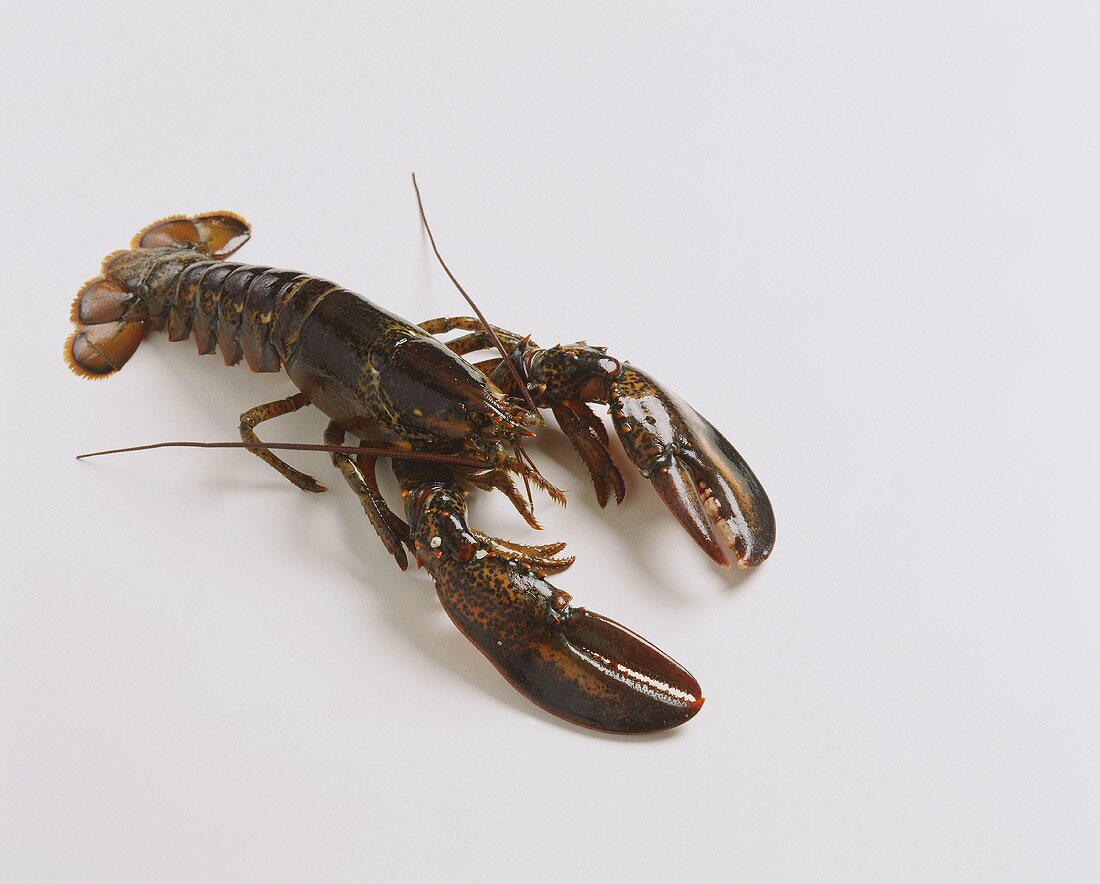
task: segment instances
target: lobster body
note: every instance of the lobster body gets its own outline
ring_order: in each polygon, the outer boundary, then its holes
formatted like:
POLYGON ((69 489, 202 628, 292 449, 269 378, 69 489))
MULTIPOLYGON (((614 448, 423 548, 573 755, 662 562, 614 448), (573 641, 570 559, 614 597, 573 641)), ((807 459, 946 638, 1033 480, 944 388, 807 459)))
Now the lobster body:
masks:
POLYGON ((497 399, 501 394, 467 362, 458 358, 434 337, 363 298, 343 289, 330 292, 303 322, 286 364, 288 376, 310 401, 343 429, 369 445, 443 452, 459 451, 465 439, 476 432, 473 402, 504 420, 511 420, 497 399))
POLYGON ((239 432, 246 447, 304 491, 325 491, 321 485, 274 455, 254 434, 257 424, 312 404, 331 419, 324 437, 334 463, 357 496, 383 544, 404 570, 409 549, 433 577, 443 606, 456 625, 520 692, 555 715, 600 730, 634 733, 671 728, 693 717, 703 702, 697 681, 669 656, 616 622, 572 605, 570 596, 545 581, 573 561, 557 556, 564 543, 529 546, 483 535, 467 526, 464 486, 503 491, 533 528, 539 525, 510 476, 521 476, 564 504, 564 495, 543 478, 521 445, 542 422, 537 409, 549 408, 590 470, 601 506, 612 489, 620 502, 626 489, 607 449, 609 436, 587 403, 606 403, 625 450, 694 539, 719 563, 728 566, 723 544, 748 568, 765 560, 774 540, 774 522, 764 490, 735 450, 705 419, 646 374, 582 343, 541 350, 511 331, 496 330, 511 349, 510 356, 471 365, 463 355, 484 348, 489 327, 468 318, 430 320, 417 326, 330 281, 302 273, 226 261, 251 235, 246 221, 229 213, 167 218, 140 231, 129 248, 106 257, 102 274, 81 288, 70 315, 77 327, 66 343, 65 358, 74 373, 92 378, 112 375, 131 357, 148 329, 165 330, 174 342, 194 337, 200 355, 220 351, 227 366, 244 360, 254 372, 285 371, 299 392, 242 413, 239 432), (375 457, 381 449, 394 459, 408 522, 392 512, 377 486, 375 457), (348 433, 372 452, 341 450, 348 433), (443 344, 435 334, 456 329, 471 333, 443 344))
POLYGON ((461 443, 475 431, 468 403, 473 402, 509 422, 486 378, 419 327, 328 280, 294 271, 215 260, 197 249, 177 245, 151 249, 140 248, 114 253, 104 263, 104 277, 87 283, 73 312, 78 316, 107 289, 128 293, 152 330, 167 330, 170 341, 182 341, 193 335, 200 355, 220 351, 226 365, 235 365, 243 359, 255 373, 284 370, 309 402, 366 445, 446 452, 461 449, 461 443))
POLYGON ((121 251, 109 257, 103 268, 106 282, 136 295, 146 306, 150 328, 167 331, 171 341, 181 341, 193 336, 200 355, 220 351, 226 365, 235 365, 244 358, 251 369, 257 372, 280 371, 300 331, 303 320, 322 299, 338 287, 332 282, 290 271, 213 260, 201 252, 187 248, 169 247, 121 251))

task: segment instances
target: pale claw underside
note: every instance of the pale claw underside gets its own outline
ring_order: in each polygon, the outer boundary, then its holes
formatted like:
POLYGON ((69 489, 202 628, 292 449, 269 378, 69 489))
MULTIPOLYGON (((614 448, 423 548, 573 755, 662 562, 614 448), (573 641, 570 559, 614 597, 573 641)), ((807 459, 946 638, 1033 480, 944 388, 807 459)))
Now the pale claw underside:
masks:
POLYGON ((739 567, 750 568, 761 564, 771 553, 775 540, 775 520, 770 502, 758 479, 731 443, 698 412, 647 374, 631 366, 624 366, 612 400, 612 419, 626 451, 694 541, 720 566, 730 567, 727 551, 732 552, 739 567))

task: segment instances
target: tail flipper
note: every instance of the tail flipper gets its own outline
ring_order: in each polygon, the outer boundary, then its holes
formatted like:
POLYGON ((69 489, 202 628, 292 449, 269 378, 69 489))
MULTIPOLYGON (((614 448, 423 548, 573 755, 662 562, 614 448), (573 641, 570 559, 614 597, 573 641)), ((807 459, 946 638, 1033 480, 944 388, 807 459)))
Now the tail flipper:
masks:
POLYGON ((130 249, 113 253, 104 260, 102 275, 91 280, 82 287, 73 304, 71 318, 76 328, 66 341, 63 354, 67 365, 78 376, 95 379, 107 377, 119 370, 133 355, 150 325, 150 309, 134 289, 149 290, 141 284, 166 256, 178 259, 180 249, 218 260, 227 259, 250 238, 250 227, 244 219, 230 212, 217 212, 193 216, 177 215, 157 221, 140 231, 133 239, 130 249))
POLYGON ((244 219, 234 213, 222 211, 194 216, 178 215, 167 217, 151 224, 139 232, 130 243, 133 250, 177 246, 189 246, 204 252, 214 259, 224 260, 238 250, 250 237, 250 226, 244 219))
POLYGON ((73 302, 71 318, 77 327, 65 342, 64 357, 69 369, 79 376, 94 379, 107 377, 119 370, 132 356, 145 335, 148 312, 145 304, 135 295, 124 290, 101 277, 96 277, 83 286, 73 302))

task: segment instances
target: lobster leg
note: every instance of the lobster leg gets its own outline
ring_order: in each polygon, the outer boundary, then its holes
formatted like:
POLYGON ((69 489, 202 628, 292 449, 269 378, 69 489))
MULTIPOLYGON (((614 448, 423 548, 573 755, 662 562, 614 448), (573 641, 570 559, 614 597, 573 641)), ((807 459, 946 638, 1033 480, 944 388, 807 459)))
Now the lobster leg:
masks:
POLYGON ((684 668, 640 636, 609 619, 571 604, 571 597, 546 581, 544 574, 519 557, 508 557, 500 551, 502 542, 495 547, 467 527, 464 495, 449 471, 438 466, 396 461, 394 467, 402 488, 417 557, 434 579, 440 601, 453 622, 519 692, 554 715, 590 728, 617 733, 642 733, 669 729, 690 720, 704 704, 698 682, 684 668))
MULTIPOLYGON (((239 431, 242 441, 254 445, 263 444, 253 430, 260 423, 270 419, 292 413, 309 404, 309 398, 303 393, 299 392, 284 399, 257 406, 241 414, 239 431)), ((268 448, 249 448, 252 453, 271 466, 295 485, 303 490, 311 492, 323 492, 327 489, 318 483, 314 478, 294 468, 272 453, 268 448)))
POLYGON ((603 432, 602 436, 582 414, 580 410, 595 418, 585 403, 554 402, 550 405, 560 427, 586 465, 596 491, 598 504, 601 508, 605 507, 612 490, 618 503, 622 503, 625 495, 625 484, 621 473, 614 463, 607 447, 606 429, 597 419, 597 424, 603 432))
POLYGON ((466 481, 483 491, 497 490, 504 494, 532 529, 541 530, 541 525, 535 516, 531 507, 521 494, 509 475, 505 470, 497 469, 466 475, 466 481))
MULTIPOLYGON (((457 355, 462 356, 484 350, 495 350, 495 344, 485 332, 472 332, 446 342, 448 348, 457 355)), ((510 337, 502 337, 501 342, 506 347, 516 346, 510 337)))
MULTIPOLYGON (((478 318, 466 316, 467 317, 440 317, 419 323, 419 327, 428 333, 436 335, 458 330, 480 333, 484 333, 484 326, 478 318)), ((511 347, 522 340, 524 336, 497 326, 490 326, 505 345, 511 347)), ((486 335, 486 348, 491 348, 493 345, 490 338, 486 335)))
POLYGON ((567 569, 575 560, 575 556, 558 557, 557 554, 565 548, 566 544, 562 542, 540 545, 527 545, 492 537, 481 532, 473 531, 472 535, 478 540, 486 551, 499 555, 506 560, 514 560, 528 569, 545 574, 559 573, 567 569))
MULTIPOLYGON (((333 464, 340 470, 348 484, 359 498, 365 513, 388 552, 393 555, 400 570, 407 570, 408 560, 403 544, 409 543, 408 526, 390 510, 378 486, 375 469, 377 459, 360 455, 355 461, 348 453, 334 452, 331 456, 333 464)), ((334 421, 329 423, 325 433, 325 443, 331 445, 343 445, 345 432, 334 421)))
MULTIPOLYGON (((485 330, 480 320, 474 317, 441 317, 420 323, 421 329, 436 335, 455 330, 462 330, 470 332, 446 342, 447 347, 457 355, 462 356, 484 350, 495 350, 496 344, 485 330)), ((524 341, 525 337, 514 332, 495 326, 491 326, 504 347, 512 349, 524 341)))

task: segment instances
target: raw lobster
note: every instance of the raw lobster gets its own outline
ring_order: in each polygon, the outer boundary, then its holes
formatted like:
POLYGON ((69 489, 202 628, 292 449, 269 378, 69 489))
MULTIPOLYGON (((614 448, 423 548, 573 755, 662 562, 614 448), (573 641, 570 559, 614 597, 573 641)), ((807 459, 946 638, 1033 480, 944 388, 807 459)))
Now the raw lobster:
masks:
POLYGON ((254 372, 285 371, 299 392, 241 414, 242 444, 304 491, 325 491, 317 481, 281 460, 254 432, 260 422, 312 405, 329 417, 324 446, 361 503, 377 534, 402 570, 410 549, 434 579, 440 601, 455 624, 517 690, 554 715, 599 730, 632 734, 667 729, 694 717, 704 701, 696 679, 670 657, 620 624, 578 606, 545 579, 573 562, 559 555, 565 544, 526 545, 491 537, 468 527, 464 488, 503 491, 531 526, 538 527, 528 499, 515 486, 513 475, 563 501, 563 494, 540 474, 522 444, 542 422, 538 409, 550 409, 591 473, 600 506, 624 496, 624 481, 608 450, 609 434, 588 403, 606 403, 627 454, 697 543, 720 565, 758 566, 773 548, 775 529, 771 506, 759 482, 729 442, 705 419, 646 373, 583 343, 540 349, 527 337, 466 317, 440 318, 416 326, 334 283, 302 273, 226 262, 250 236, 250 226, 236 214, 222 212, 163 219, 140 231, 128 249, 107 256, 100 275, 83 285, 71 308, 76 329, 64 345, 67 364, 79 376, 101 379, 119 370, 133 355, 148 329, 165 330, 173 342, 193 337, 201 355, 219 350, 228 366, 244 359, 254 372), (376 459, 391 456, 404 501, 405 520, 391 511, 376 482, 376 459), (502 343, 501 356, 471 365, 462 356, 502 343), (454 329, 467 333, 445 344, 435 336, 454 329), (348 434, 362 441, 359 446, 344 446, 348 434))

